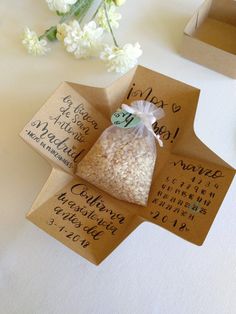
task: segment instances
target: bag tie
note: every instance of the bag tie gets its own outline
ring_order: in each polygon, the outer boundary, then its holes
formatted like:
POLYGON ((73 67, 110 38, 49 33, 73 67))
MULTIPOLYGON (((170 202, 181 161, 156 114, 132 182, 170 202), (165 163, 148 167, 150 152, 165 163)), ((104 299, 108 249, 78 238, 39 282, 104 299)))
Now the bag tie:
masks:
POLYGON ((162 146, 163 148, 163 143, 161 139, 160 140, 160 135, 155 133, 153 129, 152 124, 163 117, 165 115, 164 110, 160 108, 156 108, 156 106, 149 102, 143 101, 137 101, 131 104, 131 106, 125 105, 127 104, 122 104, 122 109, 129 113, 133 114, 140 118, 140 119, 145 126, 152 134, 156 139, 161 148, 162 146), (138 108, 141 103, 141 110, 144 103, 149 104, 147 112, 142 111, 138 108), (134 105, 138 104, 137 105, 137 106, 134 105), (151 108, 151 110, 148 109, 151 108))

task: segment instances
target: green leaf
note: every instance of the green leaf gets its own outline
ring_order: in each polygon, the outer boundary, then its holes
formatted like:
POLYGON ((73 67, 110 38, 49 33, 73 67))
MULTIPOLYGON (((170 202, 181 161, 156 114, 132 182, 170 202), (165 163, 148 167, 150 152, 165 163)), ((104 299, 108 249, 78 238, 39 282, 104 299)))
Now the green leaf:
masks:
POLYGON ((81 0, 81 4, 77 11, 75 12, 75 16, 81 21, 87 13, 89 10, 94 1, 95 0, 81 0))
POLYGON ((57 40, 56 33, 57 35, 57 28, 56 26, 52 26, 51 28, 47 30, 45 36, 46 34, 46 38, 50 41, 54 41, 57 40))
POLYGON ((66 14, 58 11, 57 12, 56 10, 56 14, 59 16, 64 16, 66 14))

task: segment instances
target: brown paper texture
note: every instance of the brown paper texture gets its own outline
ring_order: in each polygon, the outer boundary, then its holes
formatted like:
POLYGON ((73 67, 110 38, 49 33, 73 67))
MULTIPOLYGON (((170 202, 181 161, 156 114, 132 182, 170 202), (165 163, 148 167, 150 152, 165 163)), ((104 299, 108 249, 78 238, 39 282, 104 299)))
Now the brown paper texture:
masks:
MULTIPOLYGON (((98 264, 116 248, 138 225, 144 221, 152 222, 193 243, 199 245, 203 243, 235 174, 235 170, 216 155, 199 140, 193 130, 194 118, 199 96, 199 90, 193 87, 139 66, 107 88, 103 89, 67 83, 62 84, 63 89, 59 88, 54 96, 54 101, 49 103, 49 108, 65 96, 65 86, 69 85, 78 95, 78 100, 82 97, 88 113, 97 109, 108 117, 114 111, 123 103, 131 104, 134 100, 142 99, 153 102, 156 106, 165 109, 165 117, 153 125, 155 132, 160 135, 164 143, 164 148, 158 148, 156 165, 147 208, 118 200, 109 195, 76 176, 66 173, 63 164, 56 163, 48 180, 35 202, 27 217, 31 221, 52 236, 93 263, 98 264)), ((107 121, 103 124, 104 115, 100 116, 96 113, 97 123, 102 126, 100 132, 107 127, 107 121)), ((36 145, 34 141, 29 141, 39 152, 40 142, 36 145)), ((48 152, 40 151, 43 156, 48 160, 48 152)), ((90 147, 96 140, 97 136, 93 136, 90 143, 90 147)), ((44 106, 39 113, 46 118, 49 114, 43 115, 44 106)), ((57 135, 57 129, 52 127, 52 131, 57 135)), ((21 133, 25 140, 25 130, 21 133)))
POLYGON ((196 13, 194 15, 185 27, 183 42, 181 49, 181 53, 184 57, 235 79, 236 77, 236 44, 235 40, 236 34, 236 2, 233 0, 206 0, 196 13))
POLYGON ((21 133, 22 138, 42 155, 48 159, 53 164, 61 168, 71 174, 75 171, 76 165, 85 155, 90 148, 93 142, 98 138, 105 126, 109 126, 109 121, 86 100, 73 89, 69 83, 63 83, 55 92, 29 123, 25 127, 21 133))
MULTIPOLYGON (((141 223, 141 218, 137 216, 134 211, 129 211, 127 203, 124 206, 117 200, 99 190, 82 179, 74 178, 51 198, 29 214, 28 218, 42 229, 73 250, 97 265, 125 238, 141 223)), ((60 177, 58 170, 54 170, 49 179, 52 183, 60 177)))

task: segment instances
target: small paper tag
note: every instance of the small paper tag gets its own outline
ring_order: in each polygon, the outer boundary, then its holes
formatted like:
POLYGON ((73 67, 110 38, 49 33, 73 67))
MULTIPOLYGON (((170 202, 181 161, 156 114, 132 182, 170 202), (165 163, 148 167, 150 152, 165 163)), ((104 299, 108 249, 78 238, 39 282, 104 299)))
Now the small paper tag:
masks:
POLYGON ((131 114, 124 110, 121 110, 116 112, 112 115, 111 120, 112 124, 120 128, 132 128, 137 126, 141 121, 141 119, 135 115, 131 114))

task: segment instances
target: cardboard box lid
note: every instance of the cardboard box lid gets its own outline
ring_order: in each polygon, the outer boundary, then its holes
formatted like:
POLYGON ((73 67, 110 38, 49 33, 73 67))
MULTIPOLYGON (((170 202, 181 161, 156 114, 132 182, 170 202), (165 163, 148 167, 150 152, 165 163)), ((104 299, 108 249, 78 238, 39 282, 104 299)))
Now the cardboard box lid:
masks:
POLYGON ((208 2, 212 4, 211 5, 209 15, 209 17, 232 25, 236 26, 236 1, 234 0, 213 0, 208 2))
POLYGON ((181 48, 181 54, 185 57, 191 60, 230 77, 236 78, 236 45, 234 40, 236 33, 236 1, 232 0, 214 0, 216 1, 206 0, 193 16, 187 24, 184 30, 184 39, 181 48))

